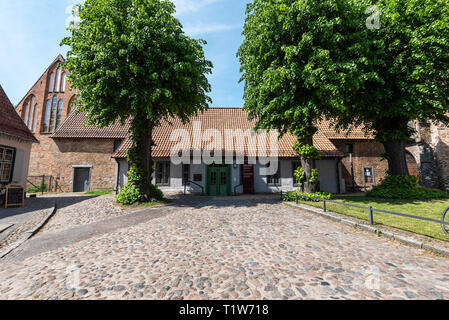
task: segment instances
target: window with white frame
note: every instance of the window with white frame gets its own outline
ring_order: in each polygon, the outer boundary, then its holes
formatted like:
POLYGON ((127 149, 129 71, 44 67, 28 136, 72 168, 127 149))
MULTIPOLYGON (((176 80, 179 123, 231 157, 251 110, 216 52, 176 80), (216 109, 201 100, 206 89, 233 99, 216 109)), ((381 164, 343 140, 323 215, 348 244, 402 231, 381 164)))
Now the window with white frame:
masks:
POLYGON ((13 148, 8 147, 4 146, 0 146, 0 184, 7 184, 11 182, 14 164, 13 162, 14 160, 15 149, 13 148))
POLYGON ((50 76, 49 88, 48 90, 49 92, 53 92, 54 90, 55 78, 55 74, 53 71, 50 76))
POLYGON ((61 80, 60 91, 61 93, 65 92, 66 80, 66 74, 64 71, 61 76, 61 80))
MULTIPOLYGON (((280 184, 280 170, 279 165, 277 171, 274 175, 268 175, 267 178, 267 184, 270 186, 279 186, 280 184)), ((270 164, 266 166, 269 167, 270 165, 270 164)))
POLYGON ((61 71, 58 67, 56 74, 56 79, 55 92, 59 92, 60 90, 61 73, 61 71))
POLYGON ((169 161, 165 161, 163 162, 157 162, 156 165, 156 170, 155 174, 156 178, 156 185, 169 185, 170 183, 170 163, 169 161))

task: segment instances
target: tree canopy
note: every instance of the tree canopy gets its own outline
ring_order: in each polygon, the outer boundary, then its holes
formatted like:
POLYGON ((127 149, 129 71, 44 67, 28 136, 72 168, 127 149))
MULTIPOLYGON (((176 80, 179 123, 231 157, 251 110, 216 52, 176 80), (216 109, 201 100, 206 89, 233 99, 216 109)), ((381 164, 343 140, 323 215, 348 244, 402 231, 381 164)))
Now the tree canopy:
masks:
POLYGON ((143 198, 149 198, 152 169, 151 151, 152 143, 152 130, 163 119, 177 117, 185 121, 199 111, 207 108, 211 100, 206 94, 211 91, 206 75, 211 73, 212 65, 204 56, 203 47, 206 41, 193 39, 184 34, 181 23, 174 17, 175 7, 170 1, 156 0, 88 0, 78 8, 80 21, 77 25, 70 28, 71 35, 63 40, 61 44, 70 46, 64 67, 70 70, 69 79, 74 87, 79 89, 77 104, 82 105, 77 111, 86 113, 90 123, 102 127, 109 125, 118 119, 123 122, 129 118, 133 119, 131 128, 134 145, 128 156, 131 163, 130 182, 139 187, 143 198))
POLYGON ((316 152, 310 146, 312 137, 316 130, 316 122, 324 118, 332 121, 336 128, 345 130, 354 125, 361 125, 374 133, 378 141, 384 143, 391 173, 396 174, 406 174, 404 143, 411 135, 412 129, 407 125, 412 120, 448 122, 448 96, 449 45, 448 0, 382 0, 378 1, 358 0, 255 0, 247 6, 247 15, 243 32, 244 40, 237 54, 241 62, 242 79, 245 83, 245 107, 257 121, 260 128, 274 128, 284 132, 290 131, 299 137, 298 150, 304 157, 310 154, 316 157, 316 152), (368 28, 373 11, 379 18, 379 27, 368 28))
POLYGON ((266 129, 277 129, 282 133, 289 131, 298 137, 297 150, 302 156, 302 165, 306 167, 304 171, 306 180, 310 180, 314 164, 306 159, 312 160, 320 156, 312 145, 312 138, 316 130, 316 122, 325 117, 334 119, 336 114, 346 112, 351 102, 351 92, 357 91, 368 81, 378 81, 377 75, 367 67, 367 57, 369 45, 365 30, 360 27, 360 17, 365 17, 365 6, 363 1, 333 0, 314 1, 268 0, 255 0, 247 6, 247 15, 243 32, 244 40, 238 52, 245 89, 244 96, 245 106, 251 117, 256 118, 258 127, 266 129))

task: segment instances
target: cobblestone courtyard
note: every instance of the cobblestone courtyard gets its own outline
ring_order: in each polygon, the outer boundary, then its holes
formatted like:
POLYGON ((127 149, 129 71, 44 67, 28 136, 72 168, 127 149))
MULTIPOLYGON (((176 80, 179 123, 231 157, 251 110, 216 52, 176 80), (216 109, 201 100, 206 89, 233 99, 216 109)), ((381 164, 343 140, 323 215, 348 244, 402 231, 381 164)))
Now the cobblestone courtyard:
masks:
MULTIPOLYGON (((449 260, 340 224, 334 223, 309 213, 288 207, 269 199, 219 199, 202 198, 191 202, 179 200, 168 206, 148 209, 143 212, 126 215, 114 213, 111 219, 63 230, 64 221, 56 215, 53 223, 21 250, 0 261, 0 299, 264 299, 449 299, 449 260)), ((96 202, 95 210, 89 212, 92 216, 102 207, 96 202)), ((76 225, 85 220, 78 216, 76 225)))

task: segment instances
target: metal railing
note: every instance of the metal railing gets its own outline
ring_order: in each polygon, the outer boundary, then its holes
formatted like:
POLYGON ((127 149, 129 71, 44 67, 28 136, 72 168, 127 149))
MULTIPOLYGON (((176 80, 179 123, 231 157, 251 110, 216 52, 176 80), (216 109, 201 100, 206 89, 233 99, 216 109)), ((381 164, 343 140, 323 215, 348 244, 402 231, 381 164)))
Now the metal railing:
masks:
POLYGON ((183 186, 184 184, 184 195, 186 195, 187 191, 187 185, 190 184, 196 185, 197 187, 201 188, 201 194, 203 197, 204 193, 204 187, 197 183, 189 180, 185 180, 187 181, 184 181, 183 186))
POLYGON ((233 193, 235 197, 237 194, 236 189, 239 187, 243 187, 243 184, 238 184, 240 185, 236 185, 234 188, 234 193, 233 193))
POLYGON ((27 193, 40 193, 42 194, 46 192, 62 192, 62 190, 59 184, 57 179, 50 175, 40 175, 36 176, 28 176, 27 179, 27 193))
MULTIPOLYGON (((295 201, 298 205, 300 198, 306 198, 314 200, 317 202, 322 202, 322 207, 324 212, 327 212, 327 204, 332 203, 345 206, 354 207, 364 210, 368 210, 368 216, 370 225, 374 225, 374 213, 377 212, 395 215, 409 218, 427 221, 437 223, 441 225, 442 229, 445 234, 449 235, 449 231, 445 226, 449 226, 449 222, 445 222, 445 218, 449 211, 449 207, 445 210, 440 220, 407 214, 400 213, 386 210, 377 209, 370 206, 366 207, 337 201, 320 198, 312 197, 304 195, 299 195, 293 192, 287 192, 285 195, 291 194, 295 194, 295 201)), ((285 202, 285 200, 284 193, 281 193, 281 200, 285 202)))

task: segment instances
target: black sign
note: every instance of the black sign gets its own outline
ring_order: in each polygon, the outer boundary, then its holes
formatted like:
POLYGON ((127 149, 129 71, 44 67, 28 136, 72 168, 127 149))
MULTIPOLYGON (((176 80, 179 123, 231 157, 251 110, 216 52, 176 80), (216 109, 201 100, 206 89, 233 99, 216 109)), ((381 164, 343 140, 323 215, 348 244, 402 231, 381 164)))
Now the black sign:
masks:
POLYGON ((21 187, 8 187, 6 193, 6 205, 7 207, 14 206, 22 206, 23 204, 24 198, 24 189, 21 187))

